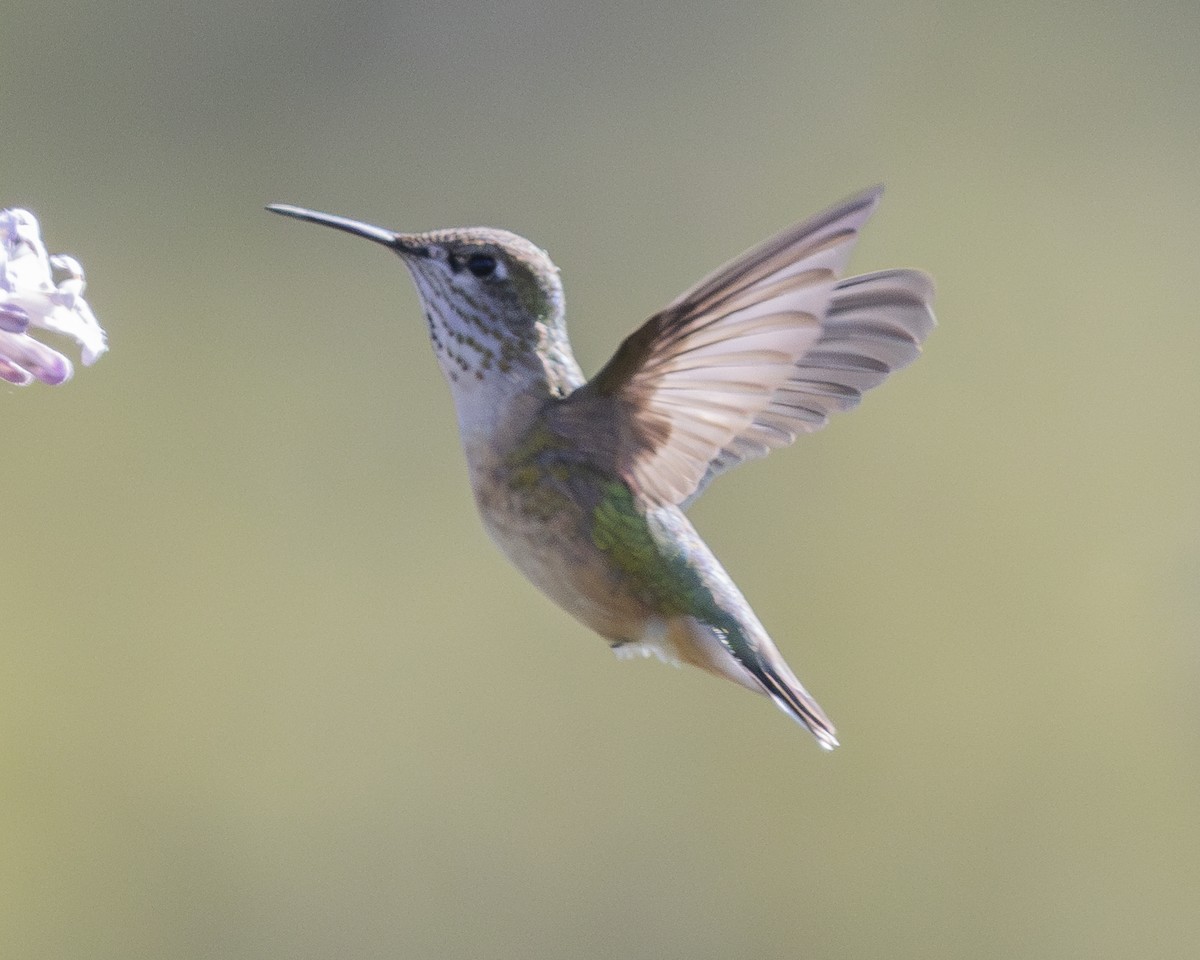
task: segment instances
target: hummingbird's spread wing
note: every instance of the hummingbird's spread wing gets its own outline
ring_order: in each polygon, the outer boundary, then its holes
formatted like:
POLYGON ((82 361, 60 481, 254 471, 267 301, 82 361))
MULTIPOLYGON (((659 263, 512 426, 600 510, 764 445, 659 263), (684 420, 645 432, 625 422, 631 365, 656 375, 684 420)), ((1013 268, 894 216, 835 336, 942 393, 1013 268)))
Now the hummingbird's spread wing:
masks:
POLYGON ((720 451, 685 504, 696 497, 715 476, 745 461, 765 456, 773 449, 790 444, 801 433, 811 433, 827 425, 829 414, 854 409, 864 392, 880 384, 893 371, 908 365, 919 356, 921 343, 936 324, 931 308, 933 285, 930 276, 916 270, 890 270, 845 279, 836 285, 814 347, 803 355, 751 424, 720 451))
POLYGON ((859 230, 877 204, 883 188, 876 187, 774 237, 704 279, 631 334, 596 377, 561 403, 557 418, 561 429, 575 433, 607 423, 607 435, 589 442, 602 445, 615 467, 645 499, 658 504, 685 504, 718 472, 793 441, 796 435, 823 426, 829 412, 853 407, 861 391, 879 383, 890 370, 912 360, 933 320, 927 306, 932 287, 923 275, 901 270, 838 283, 859 230))

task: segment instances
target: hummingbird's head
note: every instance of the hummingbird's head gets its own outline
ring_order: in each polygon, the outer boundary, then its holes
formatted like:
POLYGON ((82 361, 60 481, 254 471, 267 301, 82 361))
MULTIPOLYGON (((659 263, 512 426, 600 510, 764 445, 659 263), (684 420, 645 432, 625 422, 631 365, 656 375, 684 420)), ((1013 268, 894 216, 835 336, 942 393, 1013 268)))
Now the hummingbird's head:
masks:
POLYGON ((329 226, 378 242, 397 253, 410 271, 420 296, 431 339, 446 374, 455 383, 464 375, 483 381, 492 372, 520 374, 529 365, 541 367, 564 351, 568 352, 563 316, 563 295, 558 269, 543 250, 513 232, 490 228, 457 228, 414 234, 398 233, 350 219, 291 206, 272 204, 267 209, 288 216, 329 226))
POLYGON ((556 327, 562 324, 563 299, 558 270, 543 250, 516 234, 492 228, 462 228, 396 236, 393 247, 409 268, 427 310, 451 327, 464 323, 469 327, 494 331, 497 335, 537 339, 539 327, 556 327))

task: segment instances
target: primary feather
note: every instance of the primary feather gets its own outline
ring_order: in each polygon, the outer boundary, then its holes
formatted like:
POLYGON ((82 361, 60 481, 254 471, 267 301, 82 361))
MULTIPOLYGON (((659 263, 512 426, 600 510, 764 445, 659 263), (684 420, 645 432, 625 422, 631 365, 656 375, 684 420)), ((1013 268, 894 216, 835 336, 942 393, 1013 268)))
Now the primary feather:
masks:
POLYGON ((934 321, 929 306, 933 286, 924 274, 902 269, 840 281, 859 230, 874 210, 882 191, 877 186, 772 238, 701 280, 629 336, 597 377, 562 401, 554 419, 569 432, 594 431, 598 422, 608 426, 601 444, 613 467, 651 505, 687 505, 718 473, 794 441, 797 435, 821 428, 832 412, 853 408, 864 392, 913 359, 934 321))

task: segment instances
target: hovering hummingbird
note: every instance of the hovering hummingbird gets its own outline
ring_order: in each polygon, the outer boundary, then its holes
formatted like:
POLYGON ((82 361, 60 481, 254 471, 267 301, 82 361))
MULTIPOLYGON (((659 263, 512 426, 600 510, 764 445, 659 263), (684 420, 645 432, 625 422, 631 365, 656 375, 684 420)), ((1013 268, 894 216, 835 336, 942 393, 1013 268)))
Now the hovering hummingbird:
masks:
POLYGON ((695 665, 769 697, 829 750, 837 745, 834 726, 800 683, 733 582, 683 513, 716 475, 824 426, 830 414, 855 407, 863 393, 915 359, 933 324, 931 279, 917 270, 891 270, 840 280, 859 230, 877 205, 883 189, 877 186, 769 239, 697 283, 631 334, 593 380, 585 380, 567 338, 560 273, 544 251, 514 233, 485 227, 408 234, 294 206, 271 204, 272 212, 333 227, 383 244, 401 257, 417 287, 435 353, 453 395, 473 491, 485 528, 509 560, 549 598, 605 639, 621 659, 639 655, 695 665))

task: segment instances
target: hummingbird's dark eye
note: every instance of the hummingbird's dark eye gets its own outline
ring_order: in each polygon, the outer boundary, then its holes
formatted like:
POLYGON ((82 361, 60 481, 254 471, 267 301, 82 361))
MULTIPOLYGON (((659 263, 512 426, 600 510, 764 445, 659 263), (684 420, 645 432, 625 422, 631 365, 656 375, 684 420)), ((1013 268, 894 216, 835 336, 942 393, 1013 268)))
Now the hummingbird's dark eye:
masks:
POLYGON ((466 262, 467 269, 476 277, 481 279, 486 278, 494 274, 496 270, 497 262, 496 258, 490 255, 481 253, 477 253, 469 256, 466 262))

